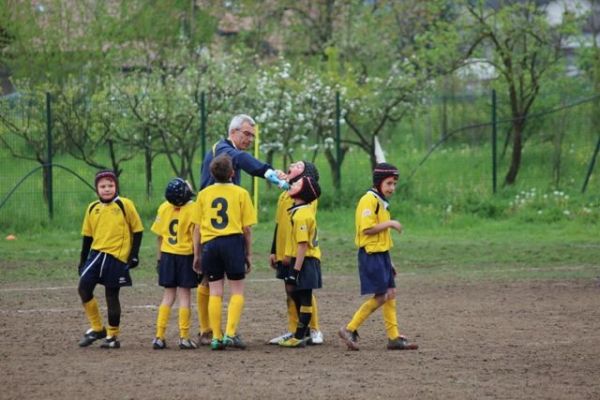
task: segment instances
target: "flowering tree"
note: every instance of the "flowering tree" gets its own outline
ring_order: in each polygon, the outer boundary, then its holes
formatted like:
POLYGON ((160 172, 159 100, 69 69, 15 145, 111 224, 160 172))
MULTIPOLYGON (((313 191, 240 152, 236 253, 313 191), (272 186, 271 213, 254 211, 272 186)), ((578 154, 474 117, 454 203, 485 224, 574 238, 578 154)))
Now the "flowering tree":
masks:
POLYGON ((267 161, 272 162, 276 154, 281 155, 281 166, 285 169, 290 162, 298 157, 315 159, 320 150, 327 152, 327 138, 333 137, 335 124, 335 88, 329 85, 316 73, 298 65, 297 70, 293 69, 288 60, 280 59, 278 63, 271 68, 263 70, 260 74, 253 89, 255 96, 255 102, 253 106, 257 111, 256 116, 257 121, 260 125, 261 139, 261 149, 267 156, 267 161))

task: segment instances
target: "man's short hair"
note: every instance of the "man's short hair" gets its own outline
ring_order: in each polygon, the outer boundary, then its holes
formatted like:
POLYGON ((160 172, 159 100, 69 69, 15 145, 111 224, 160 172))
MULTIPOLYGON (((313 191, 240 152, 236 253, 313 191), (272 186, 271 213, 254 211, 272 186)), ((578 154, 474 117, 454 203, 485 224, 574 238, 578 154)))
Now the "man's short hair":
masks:
POLYGON ((229 127, 228 133, 236 129, 240 129, 243 123, 248 122, 253 128, 256 124, 253 118, 245 114, 239 114, 235 116, 234 116, 230 122, 229 127))

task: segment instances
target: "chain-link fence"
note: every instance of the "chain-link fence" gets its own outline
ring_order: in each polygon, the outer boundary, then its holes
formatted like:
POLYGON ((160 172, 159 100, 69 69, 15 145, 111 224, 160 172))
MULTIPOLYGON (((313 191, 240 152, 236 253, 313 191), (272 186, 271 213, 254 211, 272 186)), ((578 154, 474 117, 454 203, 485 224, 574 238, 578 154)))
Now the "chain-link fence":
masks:
MULTIPOLYGON (((162 191, 169 179, 178 174, 197 181, 203 149, 225 134, 227 116, 200 109, 197 104, 172 99, 104 100, 57 101, 42 93, 18 95, 0 100, 0 165, 0 228, 25 229, 30 226, 58 225, 78 229, 85 205, 95 198, 90 183, 98 168, 112 168, 120 173, 122 194, 133 199, 149 221, 162 198, 162 191)), ((397 125, 389 125, 380 137, 387 160, 401 167, 405 195, 417 202, 453 205, 475 198, 491 196, 494 191, 493 172, 496 168, 498 190, 502 190, 506 174, 513 162, 514 125, 506 104, 493 107, 491 96, 455 95, 435 98, 397 125), (497 134, 495 164, 491 139, 494 127, 497 134), (495 109, 497 124, 492 123, 495 109)), ((578 194, 586 181, 588 196, 597 197, 600 189, 593 175, 587 180, 592 161, 598 145, 598 129, 593 123, 595 97, 530 113, 525 125, 519 171, 513 191, 562 191, 578 194)), ((342 191, 330 190, 332 173, 326 159, 311 146, 303 146, 294 155, 299 159, 311 159, 316 154, 324 188, 323 205, 340 204, 339 196, 349 197, 347 205, 352 206, 357 194, 370 185, 370 163, 368 155, 357 148, 351 148, 342 167, 342 191)), ((352 141, 352 132, 342 124, 342 139, 352 141)), ((267 201, 275 200, 276 192, 262 196, 267 201)), ((243 184, 250 190, 250 178, 243 184)))

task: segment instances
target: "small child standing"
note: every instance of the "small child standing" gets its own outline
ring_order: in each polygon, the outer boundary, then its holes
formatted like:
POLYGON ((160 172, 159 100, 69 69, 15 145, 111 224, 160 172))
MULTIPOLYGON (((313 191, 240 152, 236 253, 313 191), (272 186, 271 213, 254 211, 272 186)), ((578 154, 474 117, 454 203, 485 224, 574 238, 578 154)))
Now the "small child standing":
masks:
POLYGON ((191 200, 194 195, 190 184, 181 178, 174 178, 168 183, 165 193, 166 201, 159 206, 156 218, 150 230, 157 235, 158 253, 157 259, 158 279, 158 284, 164 288, 163 298, 158 311, 156 326, 156 335, 153 341, 153 348, 157 350, 167 348, 165 336, 171 310, 177 296, 179 299, 179 340, 178 344, 180 349, 197 349, 196 343, 190 339, 190 308, 191 288, 197 287, 197 275, 193 269, 193 259, 194 255, 192 239, 194 226, 193 221, 195 210, 195 205, 191 200))
POLYGON ((288 273, 284 280, 287 286, 292 287, 290 295, 295 304, 298 317, 297 326, 293 336, 280 341, 278 344, 283 347, 293 348, 304 347, 310 338, 308 332, 313 312, 312 301, 313 297, 312 290, 322 288, 322 277, 320 263, 321 252, 318 243, 318 233, 315 213, 315 209, 310 205, 313 201, 317 200, 321 193, 318 183, 312 178, 308 176, 304 176, 293 184, 289 191, 289 195, 294 201, 294 205, 289 210, 292 225, 285 252, 286 258, 290 259, 288 266, 288 273))
MULTIPOLYGON (((276 278, 283 280, 288 276, 288 266, 284 264, 286 244, 291 233, 292 224, 288 211, 294 204, 294 199, 291 198, 288 191, 284 191, 279 196, 275 218, 276 223, 269 261, 271 266, 276 272, 276 278)), ((287 332, 268 341, 268 343, 274 345, 293 336, 297 326, 298 320, 298 316, 295 303, 291 296, 295 287, 284 283, 288 315, 288 328, 287 332)), ((289 184, 293 184, 304 176, 308 176, 318 183, 319 179, 319 174, 315 165, 308 161, 298 161, 290 164, 286 178, 289 184)), ((306 344, 311 344, 318 345, 323 343, 323 335, 320 330, 319 323, 317 300, 313 293, 312 300, 312 316, 310 324, 310 341, 306 344)), ((309 203, 315 215, 316 215, 318 203, 318 199, 309 203)))
POLYGON ((390 258, 389 251, 393 245, 390 228, 402 233, 402 225, 396 220, 391 220, 388 200, 395 192, 399 174, 397 168, 390 164, 384 163, 378 163, 373 172, 373 187, 360 198, 355 214, 355 224, 356 230, 355 243, 358 248, 358 263, 361 288, 361 295, 368 294, 374 294, 356 312, 350 322, 339 330, 339 336, 347 346, 349 350, 359 350, 358 341, 358 329, 370 315, 382 306, 384 323, 388 338, 387 349, 392 350, 413 350, 418 348, 417 344, 409 343, 405 337, 400 335, 397 322, 396 299, 395 270, 390 258))
POLYGON ((101 348, 120 348, 119 340, 121 309, 119 296, 120 288, 124 286, 131 286, 132 282, 129 270, 135 268, 139 262, 138 256, 142 238, 143 226, 133 202, 118 195, 119 190, 118 179, 114 172, 106 170, 98 172, 95 177, 95 187, 99 200, 88 204, 84 218, 82 230, 83 239, 79 267, 79 278, 78 290, 85 312, 91 327, 79 342, 79 347, 87 347, 99 339, 104 339, 101 348), (97 301, 93 293, 97 283, 104 285, 108 314, 108 328, 103 325, 97 301))
POLYGON ((216 182, 200 191, 196 201, 197 207, 193 222, 197 225, 194 230, 194 270, 198 273, 202 273, 208 277, 210 294, 208 305, 209 321, 212 332, 211 350, 222 350, 227 347, 245 350, 246 346, 237 332, 244 305, 244 280, 251 267, 251 226, 256 223, 256 215, 249 193, 243 188, 232 183, 234 172, 231 157, 223 154, 214 158, 210 164, 210 171, 216 182), (222 333, 221 320, 225 275, 227 278, 231 289, 225 334, 222 333))

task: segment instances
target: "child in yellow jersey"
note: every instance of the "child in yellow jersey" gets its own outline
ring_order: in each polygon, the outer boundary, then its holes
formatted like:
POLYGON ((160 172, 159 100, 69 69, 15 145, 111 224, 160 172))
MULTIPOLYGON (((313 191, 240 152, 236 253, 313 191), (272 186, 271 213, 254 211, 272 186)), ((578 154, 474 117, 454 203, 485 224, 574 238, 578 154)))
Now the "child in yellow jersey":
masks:
POLYGON ((251 267, 251 226, 256 223, 256 215, 248 192, 243 188, 232 183, 234 172, 231 159, 228 155, 221 155, 214 158, 210 165, 210 171, 217 182, 201 190, 196 199, 197 208, 193 222, 197 225, 194 230, 194 270, 198 273, 202 273, 208 277, 210 291, 208 304, 209 322, 212 332, 211 348, 216 351, 228 348, 246 349, 246 345, 238 335, 237 330, 244 304, 244 280, 251 267), (225 275, 229 281, 231 296, 229 301, 226 328, 224 336, 221 327, 221 318, 225 275))
POLYGON ((79 278, 78 290, 85 312, 91 327, 79 342, 79 347, 87 347, 99 339, 105 339, 100 347, 108 349, 121 347, 119 341, 121 309, 119 294, 121 286, 131 286, 132 282, 129 270, 136 267, 139 263, 138 256, 142 238, 143 227, 140 218, 132 201, 118 195, 118 179, 113 171, 99 171, 95 177, 95 186, 99 201, 92 202, 86 209, 82 230, 83 239, 79 267, 79 278), (108 328, 103 325, 97 301, 93 293, 97 283, 104 285, 108 314, 108 328))
POLYGON ((192 240, 194 225, 192 221, 195 211, 195 203, 191 201, 194 194, 189 183, 181 178, 174 178, 168 183, 165 193, 166 201, 161 204, 158 210, 156 218, 151 228, 152 232, 158 235, 157 239, 158 249, 157 265, 159 277, 157 283, 165 288, 161 304, 158 312, 156 326, 156 335, 153 341, 153 348, 158 350, 166 348, 165 334, 167 327, 171 310, 177 296, 179 300, 179 349, 195 349, 198 345, 189 337, 190 323, 190 308, 191 288, 197 287, 197 275, 193 269, 193 244, 192 240))
POLYGON ((378 163, 373 172, 373 187, 365 194, 360 199, 355 212, 355 224, 356 230, 355 243, 358 248, 358 262, 361 290, 361 295, 368 294, 374 294, 371 298, 361 305, 350 322, 339 330, 339 336, 347 346, 349 350, 359 350, 357 330, 371 314, 382 306, 383 312, 383 317, 388 338, 387 348, 391 350, 413 350, 418 348, 417 344, 409 343, 405 337, 400 335, 398 328, 396 308, 395 271, 389 255, 389 251, 393 245, 390 233, 390 228, 402 233, 402 226, 397 220, 391 220, 388 200, 395 191, 399 175, 397 168, 390 164, 384 163, 378 163))
MULTIPOLYGON (((285 255, 285 246, 291 232, 291 220, 287 210, 294 205, 294 201, 290 196, 288 191, 283 191, 278 200, 275 221, 276 222, 270 257, 269 259, 271 267, 276 271, 276 278, 284 280, 288 273, 288 266, 284 265, 285 255)), ((270 340, 268 344, 276 345, 281 341, 292 337, 296 329, 298 321, 298 316, 295 304, 291 296, 295 287, 284 283, 284 287, 286 294, 288 317, 288 328, 287 332, 270 340)), ((313 163, 306 161, 298 161, 290 164, 286 178, 290 185, 305 176, 309 176, 318 183, 319 177, 318 171, 313 163)), ((323 343, 323 336, 319 326, 317 300, 313 293, 312 300, 312 316, 310 324, 310 339, 307 343, 318 345, 323 343)), ((318 199, 310 203, 315 215, 317 211, 318 199)))
POLYGON ((318 182, 309 176, 305 176, 293 183, 289 191, 289 195, 294 201, 294 205, 288 210, 291 220, 291 230, 286 247, 285 256, 290 258, 287 275, 283 281, 293 289, 290 295, 295 303, 298 319, 297 326, 293 336, 279 342, 279 346, 293 348, 304 347, 311 336, 307 336, 312 315, 312 290, 322 288, 322 278, 320 264, 321 253, 318 243, 318 233, 315 213, 311 203, 318 199, 321 193, 318 182))

